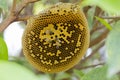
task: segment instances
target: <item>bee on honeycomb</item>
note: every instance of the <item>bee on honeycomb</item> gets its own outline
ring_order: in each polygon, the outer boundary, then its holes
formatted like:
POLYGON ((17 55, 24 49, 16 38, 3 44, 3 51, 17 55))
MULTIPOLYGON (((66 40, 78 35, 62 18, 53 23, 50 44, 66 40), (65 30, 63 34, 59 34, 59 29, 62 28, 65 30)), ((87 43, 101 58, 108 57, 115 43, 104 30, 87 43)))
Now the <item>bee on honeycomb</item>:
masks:
POLYGON ((28 19, 27 26, 23 35, 22 40, 23 51, 25 56, 30 63, 37 69, 40 71, 48 73, 55 73, 63 71, 65 71, 71 68, 79 62, 85 53, 89 45, 89 31, 87 21, 84 15, 84 14, 77 5, 70 3, 61 3, 54 5, 51 7, 39 13, 39 14, 28 19))

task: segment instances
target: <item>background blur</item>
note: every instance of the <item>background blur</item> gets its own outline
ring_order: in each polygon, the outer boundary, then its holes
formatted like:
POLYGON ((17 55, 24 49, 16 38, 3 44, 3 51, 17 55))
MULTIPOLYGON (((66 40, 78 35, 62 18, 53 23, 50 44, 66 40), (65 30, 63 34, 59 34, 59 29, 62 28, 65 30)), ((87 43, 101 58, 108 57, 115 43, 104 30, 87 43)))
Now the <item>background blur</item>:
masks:
MULTIPOLYGON (((31 65, 28 63, 23 54, 22 49, 21 41, 22 35, 26 26, 27 21, 15 21, 10 24, 4 31, 0 33, 0 80, 120 80, 120 29, 120 4, 119 6, 120 0, 37 0, 39 1, 33 3, 29 3, 21 12, 19 16, 21 17, 28 16, 36 15, 41 11, 59 2, 67 2, 79 5, 85 14, 86 18, 87 18, 90 30, 91 39, 90 40, 90 46, 88 50, 82 60, 75 66, 69 70, 68 71, 52 74, 43 73, 37 70, 31 65)), ((13 3, 13 0, 0 0, 0 23, 1 23, 7 18, 10 13, 10 10, 13 3)), ((15 0, 17 1, 16 6, 17 6, 25 0, 15 0)), ((25 1, 29 1, 31 0, 27 0, 25 1)))

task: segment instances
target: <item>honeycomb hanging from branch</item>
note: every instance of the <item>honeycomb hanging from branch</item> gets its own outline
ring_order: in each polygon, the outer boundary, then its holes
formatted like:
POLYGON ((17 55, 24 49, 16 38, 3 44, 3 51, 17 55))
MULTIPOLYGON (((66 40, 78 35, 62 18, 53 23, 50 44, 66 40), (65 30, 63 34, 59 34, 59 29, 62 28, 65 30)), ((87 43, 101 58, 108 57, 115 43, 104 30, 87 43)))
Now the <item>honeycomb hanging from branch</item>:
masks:
POLYGON ((85 53, 89 45, 89 32, 88 28, 87 21, 83 13, 78 6, 70 3, 59 3, 41 12, 37 15, 33 17, 32 17, 28 20, 27 27, 23 35, 22 41, 23 51, 25 56, 32 65, 39 70, 43 72, 52 73, 54 73, 67 70, 74 66, 75 65, 80 61, 82 57, 85 53))

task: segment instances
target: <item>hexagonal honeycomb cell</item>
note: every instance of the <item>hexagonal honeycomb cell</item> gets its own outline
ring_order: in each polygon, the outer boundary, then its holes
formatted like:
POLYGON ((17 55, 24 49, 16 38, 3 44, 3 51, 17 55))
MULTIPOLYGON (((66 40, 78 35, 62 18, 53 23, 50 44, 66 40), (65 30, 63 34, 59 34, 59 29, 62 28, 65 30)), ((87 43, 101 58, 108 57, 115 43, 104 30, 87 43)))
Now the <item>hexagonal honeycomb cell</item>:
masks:
POLYGON ((27 23, 27 26, 23 35, 22 41, 23 51, 25 56, 30 63, 37 69, 43 72, 52 73, 54 73, 68 70, 69 69, 76 65, 81 59, 86 52, 87 49, 89 45, 89 31, 87 21, 85 17, 83 12, 80 10, 79 6, 75 5, 71 3, 61 3, 59 4, 53 5, 53 6, 41 12, 37 15, 33 17, 30 18, 27 23))

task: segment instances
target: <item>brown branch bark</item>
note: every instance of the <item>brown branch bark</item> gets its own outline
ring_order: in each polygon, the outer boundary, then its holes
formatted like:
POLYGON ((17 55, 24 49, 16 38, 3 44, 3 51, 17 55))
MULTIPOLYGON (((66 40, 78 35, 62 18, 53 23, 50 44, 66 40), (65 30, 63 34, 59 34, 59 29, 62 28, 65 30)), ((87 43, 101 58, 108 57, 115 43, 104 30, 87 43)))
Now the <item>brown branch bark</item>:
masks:
POLYGON ((56 76, 56 73, 53 73, 51 77, 51 80, 55 80, 56 76))
POLYGON ((97 27, 93 29, 90 31, 90 35, 94 34, 93 33, 102 29, 106 27, 104 26, 99 26, 101 27, 97 27))
MULTIPOLYGON (((98 31, 98 26, 100 28, 98 25, 100 24, 98 20, 97 21, 95 17, 94 17, 93 22, 94 20, 94 24, 91 31, 90 30, 90 35, 92 35, 97 29, 98 31)), ((104 12, 103 10, 102 10, 98 7, 96 7, 94 15, 95 16, 99 16, 105 13, 104 12)), ((102 28, 102 27, 101 26, 101 28, 102 28)))
POLYGON ((13 0, 13 4, 10 12, 11 16, 13 14, 14 15, 16 7, 16 1, 18 0, 13 0))
POLYGON ((16 18, 16 21, 26 21, 32 16, 27 16, 23 17, 20 17, 16 18))
POLYGON ((40 0, 24 0, 21 2, 22 3, 17 6, 16 5, 16 0, 14 0, 13 3, 10 13, 6 19, 0 24, 0 32, 2 32, 13 22, 19 20, 23 20, 18 18, 19 16, 19 15, 24 8, 30 3, 36 2, 40 0))
POLYGON ((16 15, 19 15, 22 10, 30 3, 33 3, 38 1, 40 0, 23 0, 21 4, 18 5, 16 11, 16 15))
POLYGON ((103 16, 100 18, 107 19, 120 19, 120 16, 109 17, 103 16))
MULTIPOLYGON (((97 25, 99 24, 98 21, 94 24, 92 31, 91 29, 90 34, 91 36, 94 32, 104 28, 104 25, 100 26, 98 26, 97 25), (96 25, 97 26, 97 27, 95 27, 96 25)), ((107 23, 111 24, 116 21, 120 20, 120 17, 102 17, 100 18, 107 19, 113 19, 107 23)))
POLYGON ((90 42, 90 46, 88 47, 91 47, 97 44, 106 38, 109 32, 109 30, 107 28, 102 34, 90 42))
MULTIPOLYGON (((98 26, 99 22, 98 24, 98 21, 97 21, 94 26, 92 30, 90 31, 90 35, 91 35, 95 32, 104 28, 106 27, 104 25, 100 26, 98 26), (98 27, 95 27, 96 26, 98 27)), ((112 23, 117 21, 120 20, 119 18, 115 18, 113 19, 107 23, 111 24, 112 24, 112 23)))
POLYGON ((0 25, 0 32, 3 32, 13 21, 17 18, 14 16, 10 16, 6 18, 0 25))
POLYGON ((88 17, 88 15, 87 14, 89 10, 91 7, 92 6, 87 6, 83 8, 83 11, 86 17, 87 19, 88 17))
POLYGON ((76 68, 76 69, 80 69, 81 70, 82 69, 93 68, 97 66, 104 65, 106 63, 97 63, 99 64, 92 65, 81 67, 76 68))
POLYGON ((89 56, 82 60, 81 61, 80 63, 83 63, 92 57, 100 48, 104 46, 105 42, 102 42, 97 48, 93 50, 91 54, 89 56))

